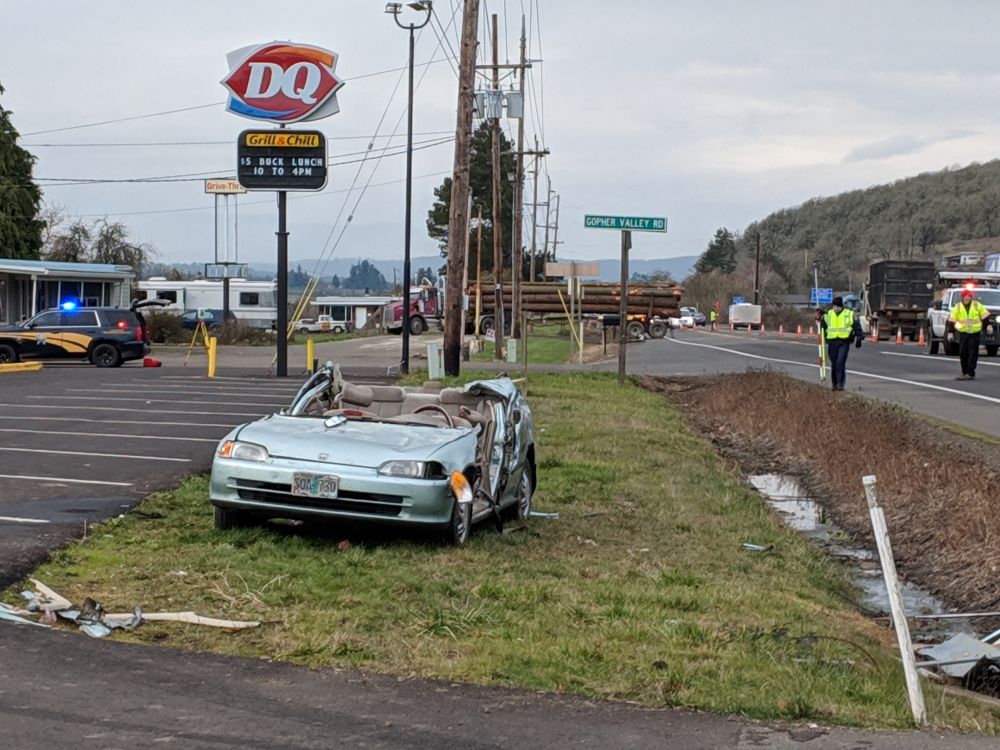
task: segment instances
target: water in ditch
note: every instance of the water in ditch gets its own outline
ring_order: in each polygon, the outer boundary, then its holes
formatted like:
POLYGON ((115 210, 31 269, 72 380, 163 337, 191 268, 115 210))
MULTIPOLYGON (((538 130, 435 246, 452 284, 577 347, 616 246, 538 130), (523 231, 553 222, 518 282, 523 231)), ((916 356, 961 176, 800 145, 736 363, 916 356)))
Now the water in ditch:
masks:
MULTIPOLYGON (((751 485, 761 493, 787 526, 802 533, 847 566, 850 576, 860 592, 859 604, 866 613, 880 615, 890 612, 889 601, 877 554, 852 541, 849 536, 829 519, 822 505, 807 495, 794 477, 778 474, 762 474, 749 477, 751 485)), ((901 581, 902 593, 905 609, 909 615, 947 613, 948 609, 944 603, 930 593, 911 583, 901 581)), ((937 640, 959 632, 973 633, 964 619, 919 621, 919 627, 913 627, 915 640, 937 640)))

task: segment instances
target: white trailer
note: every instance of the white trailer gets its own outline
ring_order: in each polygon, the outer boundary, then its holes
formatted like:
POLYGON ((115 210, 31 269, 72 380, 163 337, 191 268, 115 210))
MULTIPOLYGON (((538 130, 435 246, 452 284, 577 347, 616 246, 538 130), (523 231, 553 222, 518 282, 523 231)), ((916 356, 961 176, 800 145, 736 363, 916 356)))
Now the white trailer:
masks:
MULTIPOLYGON (((166 299, 170 304, 162 309, 180 314, 201 309, 223 310, 223 282, 218 280, 170 281, 162 276, 135 282, 138 299, 166 299)), ((229 307, 239 322, 255 328, 274 329, 277 322, 276 281, 253 281, 230 278, 229 307)))
POLYGON ((762 321, 762 306, 749 303, 737 303, 729 306, 729 322, 736 328, 748 327, 752 329, 759 329, 762 321))

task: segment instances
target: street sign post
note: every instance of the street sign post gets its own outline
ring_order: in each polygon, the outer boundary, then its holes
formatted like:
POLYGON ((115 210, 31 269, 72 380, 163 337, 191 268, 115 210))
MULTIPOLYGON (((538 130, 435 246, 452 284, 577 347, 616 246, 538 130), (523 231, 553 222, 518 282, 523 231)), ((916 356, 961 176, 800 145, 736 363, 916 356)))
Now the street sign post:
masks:
POLYGON ((817 288, 815 287, 811 289, 810 305, 816 306, 832 304, 833 298, 833 288, 817 288))
POLYGON ((663 217, 638 217, 595 215, 585 215, 585 228, 598 228, 625 231, 667 232, 667 219, 663 217))
POLYGON ((626 338, 628 299, 628 252, 631 248, 631 233, 635 231, 667 233, 667 217, 640 217, 605 215, 585 215, 585 228, 594 228, 619 230, 621 234, 621 280, 619 326, 618 381, 620 385, 624 384, 626 369, 626 338))

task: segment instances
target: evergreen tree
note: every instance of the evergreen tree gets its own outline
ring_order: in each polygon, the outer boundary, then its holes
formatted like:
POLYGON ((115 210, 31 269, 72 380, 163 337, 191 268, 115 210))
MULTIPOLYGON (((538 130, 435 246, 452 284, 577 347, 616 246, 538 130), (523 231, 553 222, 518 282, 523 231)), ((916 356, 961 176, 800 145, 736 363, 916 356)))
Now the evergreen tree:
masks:
POLYGON ((388 284, 385 278, 375 265, 366 260, 363 260, 358 263, 352 265, 348 279, 343 282, 345 288, 354 289, 379 290, 387 288, 388 284))
MULTIPOLYGON (((471 269, 476 267, 476 218, 481 211, 483 219, 482 244, 482 268, 486 271, 493 268, 492 138, 490 124, 484 121, 471 137, 470 186, 472 197, 472 215, 470 223, 471 242, 469 264, 471 269)), ((511 260, 511 246, 513 185, 507 175, 516 172, 516 160, 514 144, 500 131, 500 150, 501 212, 500 223, 504 266, 509 267, 511 260)), ((443 258, 447 250, 452 179, 448 176, 439 187, 434 190, 435 201, 428 213, 427 226, 429 237, 438 240, 443 258)))
MULTIPOLYGON (((11 121, 11 113, 0 106, 0 257, 20 259, 38 259, 41 246, 44 223, 39 217, 42 193, 32 180, 32 171, 35 157, 16 144, 19 136, 11 121)), ((0 96, 5 92, 0 84, 0 96)))
POLYGON ((697 273, 706 273, 714 269, 718 269, 725 273, 730 273, 735 270, 737 259, 737 248, 734 236, 727 228, 723 227, 716 231, 714 237, 695 265, 697 273))

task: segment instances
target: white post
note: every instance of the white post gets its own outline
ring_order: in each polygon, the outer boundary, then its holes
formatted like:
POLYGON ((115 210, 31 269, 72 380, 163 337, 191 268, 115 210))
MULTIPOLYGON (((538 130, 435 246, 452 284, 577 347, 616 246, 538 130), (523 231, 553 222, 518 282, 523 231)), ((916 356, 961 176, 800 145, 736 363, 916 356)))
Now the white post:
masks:
POLYGON ((900 587, 883 510, 878 503, 875 476, 866 476, 861 479, 865 489, 871 520, 889 600, 891 613, 903 664, 904 673, 911 710, 915 723, 921 726, 927 725, 927 718, 923 695, 916 667, 914 654, 900 587))

